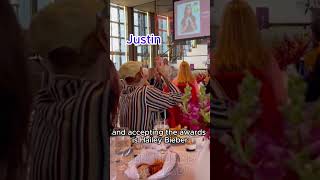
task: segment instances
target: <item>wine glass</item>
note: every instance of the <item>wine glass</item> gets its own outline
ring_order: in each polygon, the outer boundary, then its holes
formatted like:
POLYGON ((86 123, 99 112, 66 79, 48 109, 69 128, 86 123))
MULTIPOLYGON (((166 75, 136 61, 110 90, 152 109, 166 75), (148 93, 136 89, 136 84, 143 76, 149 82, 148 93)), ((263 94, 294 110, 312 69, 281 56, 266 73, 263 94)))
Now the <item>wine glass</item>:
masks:
POLYGON ((118 168, 123 171, 126 167, 126 163, 124 161, 124 157, 129 155, 131 152, 131 137, 127 135, 128 129, 129 128, 123 127, 117 127, 119 128, 115 128, 114 131, 121 132, 120 135, 116 136, 113 137, 113 153, 118 156, 120 157, 119 160, 119 164, 118 168))
POLYGON ((166 131, 164 130, 169 129, 169 127, 167 121, 161 117, 161 112, 158 112, 158 113, 157 117, 158 115, 154 128, 155 130, 159 130, 159 131, 161 130, 166 131))
MULTIPOLYGON (((169 129, 169 127, 166 120, 161 118, 160 112, 158 112, 158 116, 155 127, 154 129, 159 131, 163 131, 163 135, 162 138, 166 137, 165 136, 165 130, 168 129, 169 129)), ((165 145, 164 140, 161 141, 163 142, 161 142, 159 150, 162 154, 166 152, 167 148, 166 143, 165 145)))

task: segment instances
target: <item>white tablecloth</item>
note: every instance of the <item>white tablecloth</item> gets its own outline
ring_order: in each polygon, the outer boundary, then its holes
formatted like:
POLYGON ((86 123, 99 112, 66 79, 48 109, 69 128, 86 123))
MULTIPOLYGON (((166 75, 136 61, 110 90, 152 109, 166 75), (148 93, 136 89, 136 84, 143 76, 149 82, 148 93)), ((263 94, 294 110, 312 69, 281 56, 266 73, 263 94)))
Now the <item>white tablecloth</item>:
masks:
MULTIPOLYGON (((166 178, 165 180, 209 180, 210 178, 210 158, 209 141, 205 141, 204 146, 203 144, 202 148, 197 148, 197 150, 192 152, 189 152, 185 150, 185 145, 171 145, 170 149, 178 153, 180 157, 180 161, 178 164, 177 168, 173 171, 171 175, 166 178)), ((125 175, 123 171, 117 170, 116 165, 115 163, 111 163, 110 175, 110 179, 113 180, 129 180, 125 175)))

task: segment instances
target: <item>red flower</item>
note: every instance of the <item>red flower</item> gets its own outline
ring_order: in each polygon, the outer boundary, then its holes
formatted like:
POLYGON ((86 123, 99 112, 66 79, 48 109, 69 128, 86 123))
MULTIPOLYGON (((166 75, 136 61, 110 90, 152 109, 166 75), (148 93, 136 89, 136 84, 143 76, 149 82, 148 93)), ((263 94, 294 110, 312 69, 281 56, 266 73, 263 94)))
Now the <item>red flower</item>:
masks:
POLYGON ((296 37, 292 39, 291 39, 286 36, 285 35, 283 42, 278 46, 273 49, 273 54, 279 65, 282 70, 285 70, 288 65, 298 63, 300 59, 303 55, 308 47, 308 46, 310 42, 308 41, 303 40, 302 38, 296 37))

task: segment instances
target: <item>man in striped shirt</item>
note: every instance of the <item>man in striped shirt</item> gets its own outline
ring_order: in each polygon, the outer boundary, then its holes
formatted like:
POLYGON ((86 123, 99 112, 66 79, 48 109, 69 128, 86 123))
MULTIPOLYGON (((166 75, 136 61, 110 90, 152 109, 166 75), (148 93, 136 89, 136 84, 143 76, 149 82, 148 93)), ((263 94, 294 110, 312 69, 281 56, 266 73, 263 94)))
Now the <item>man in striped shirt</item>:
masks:
POLYGON ((181 103, 181 99, 182 95, 177 87, 176 87, 169 81, 167 77, 163 76, 160 71, 159 74, 170 89, 170 93, 165 93, 158 89, 153 86, 146 85, 142 82, 141 84, 142 76, 142 68, 141 63, 135 61, 131 61, 123 65, 122 65, 119 72, 120 74, 122 89, 120 97, 120 127, 127 127, 131 130, 149 130, 153 129, 154 125, 159 113, 165 110, 181 103))

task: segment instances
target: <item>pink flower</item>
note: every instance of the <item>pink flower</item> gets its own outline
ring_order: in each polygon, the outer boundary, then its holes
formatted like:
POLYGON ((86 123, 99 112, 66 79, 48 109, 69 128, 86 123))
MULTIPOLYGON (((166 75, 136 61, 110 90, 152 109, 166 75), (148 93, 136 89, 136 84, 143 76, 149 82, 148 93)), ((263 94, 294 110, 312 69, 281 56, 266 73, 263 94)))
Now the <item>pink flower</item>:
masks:
MULTIPOLYGON (((187 102, 185 107, 187 112, 184 111, 182 121, 189 129, 194 130, 198 130, 202 129, 209 132, 210 124, 204 121, 204 117, 205 118, 207 122, 209 117, 207 112, 210 112, 210 100, 209 96, 204 95, 200 94, 201 98, 201 101, 197 103, 194 103, 190 101, 190 98, 187 102)), ((209 135, 205 136, 208 137, 209 135)))
POLYGON ((191 115, 191 119, 196 120, 198 120, 200 117, 199 113, 195 112, 193 112, 189 115, 191 115))

